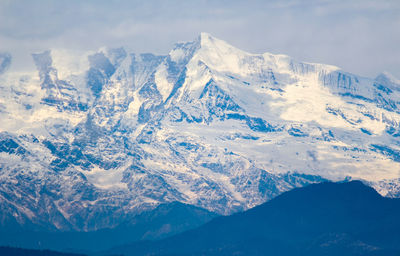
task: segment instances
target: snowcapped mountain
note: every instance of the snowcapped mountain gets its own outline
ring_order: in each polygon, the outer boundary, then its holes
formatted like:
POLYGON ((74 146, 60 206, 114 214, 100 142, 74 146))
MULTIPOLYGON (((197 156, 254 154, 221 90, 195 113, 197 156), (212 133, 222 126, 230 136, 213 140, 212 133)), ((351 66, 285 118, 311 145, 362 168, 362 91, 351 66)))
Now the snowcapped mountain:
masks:
POLYGON ((93 230, 116 226, 137 213, 165 202, 179 201, 223 214, 250 208, 293 188, 325 180, 361 179, 373 186, 383 195, 398 197, 400 193, 400 82, 385 72, 373 80, 345 72, 334 66, 301 62, 284 55, 264 54, 249 54, 203 32, 195 41, 177 44, 167 56, 127 53, 123 48, 102 50, 74 56, 66 50, 54 50, 31 54, 38 71, 21 74, 9 69, 12 57, 7 53, 0 54, 0 200, 2 225, 12 228, 16 226, 68 230, 93 230))

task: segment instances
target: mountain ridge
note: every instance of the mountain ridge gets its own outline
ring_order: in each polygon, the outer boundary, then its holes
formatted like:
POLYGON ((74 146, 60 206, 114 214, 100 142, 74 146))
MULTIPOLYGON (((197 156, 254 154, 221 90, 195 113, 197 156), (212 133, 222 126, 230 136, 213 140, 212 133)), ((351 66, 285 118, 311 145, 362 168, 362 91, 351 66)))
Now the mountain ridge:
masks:
POLYGON ((86 232, 78 231, 61 231, 57 230, 49 231, 44 230, 40 231, 35 231, 28 227, 18 228, 12 227, 8 229, 2 228, 0 231, 0 245, 4 245, 21 248, 40 249, 47 249, 68 252, 73 252, 90 253, 107 249, 129 243, 133 241, 148 240, 156 240, 171 236, 184 231, 195 228, 207 222, 218 215, 197 207, 176 202, 166 204, 160 204, 155 209, 143 212, 126 220, 117 226, 112 228, 86 232))
POLYGON ((400 209, 399 199, 391 199, 382 197, 373 189, 358 181, 335 183, 325 182, 294 189, 276 197, 270 201, 243 212, 228 216, 219 217, 200 227, 166 239, 152 242, 141 242, 111 249, 107 253, 121 253, 126 255, 261 255, 278 253, 284 255, 395 255, 400 251, 398 244, 400 237, 397 227, 399 223, 397 216, 400 209))

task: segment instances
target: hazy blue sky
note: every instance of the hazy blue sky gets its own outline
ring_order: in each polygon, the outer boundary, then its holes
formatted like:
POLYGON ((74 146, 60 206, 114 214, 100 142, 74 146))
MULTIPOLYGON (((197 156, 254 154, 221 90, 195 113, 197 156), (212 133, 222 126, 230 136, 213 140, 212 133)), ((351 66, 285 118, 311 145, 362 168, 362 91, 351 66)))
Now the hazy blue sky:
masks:
POLYGON ((130 50, 139 53, 144 52, 167 53, 176 41, 191 41, 202 31, 207 32, 239 48, 254 53, 270 52, 287 54, 299 60, 337 65, 348 71, 366 76, 373 77, 382 71, 388 71, 400 79, 400 0, 348 0, 246 1, 176 0, 134 1, 112 0, 81 1, 71 0, 0 0, 0 51, 11 51, 16 57, 15 65, 20 65, 30 52, 44 50, 49 48, 96 49, 102 46, 128 46, 130 50))

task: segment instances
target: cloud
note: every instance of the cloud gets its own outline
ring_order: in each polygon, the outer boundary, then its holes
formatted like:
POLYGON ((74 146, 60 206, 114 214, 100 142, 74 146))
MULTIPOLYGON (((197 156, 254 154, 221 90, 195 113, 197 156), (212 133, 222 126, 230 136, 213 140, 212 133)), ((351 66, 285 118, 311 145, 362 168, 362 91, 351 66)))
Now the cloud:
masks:
MULTIPOLYGON (((136 52, 151 52, 166 54, 176 41, 191 41, 202 31, 208 32, 242 49, 255 53, 267 52, 284 53, 300 60, 337 65, 348 71, 372 77, 385 69, 400 78, 400 29, 400 2, 396 0, 356 0, 352 1, 336 0, 294 0, 272 1, 259 0, 247 1, 222 1, 200 0, 189 1, 177 0, 165 1, 159 0, 139 1, 117 0, 90 0, 86 1, 70 0, 18 0, 8 1, 2 0, 0 4, 0 51, 9 51, 20 56, 51 48, 66 48, 74 50, 93 50, 105 46, 125 46, 130 50, 136 52)), ((18 56, 13 63, 18 63, 18 56)))

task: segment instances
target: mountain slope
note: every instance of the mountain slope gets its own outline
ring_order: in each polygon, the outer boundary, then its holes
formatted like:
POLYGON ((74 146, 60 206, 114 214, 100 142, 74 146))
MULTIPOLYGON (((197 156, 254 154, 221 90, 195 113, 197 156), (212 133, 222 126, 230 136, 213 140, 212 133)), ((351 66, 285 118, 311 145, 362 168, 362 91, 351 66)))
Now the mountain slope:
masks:
POLYGON ((144 212, 111 229, 104 229, 88 232, 42 232, 33 232, 26 227, 23 229, 0 230, 0 245, 6 245, 15 247, 26 248, 46 249, 68 251, 98 251, 107 249, 140 240, 153 240, 165 238, 187 230, 195 228, 213 219, 217 215, 203 209, 177 202, 159 205, 156 209, 144 212))
POLYGON ((231 216, 217 218, 197 229, 160 241, 133 244, 128 246, 113 249, 109 252, 127 255, 277 255, 398 255, 400 251, 400 223, 398 219, 400 212, 400 200, 384 198, 371 188, 358 181, 353 181, 346 183, 327 183, 315 184, 287 192, 266 203, 242 213, 235 214, 231 216))
MULTIPOLYGON (((179 44, 166 56, 156 56, 152 54, 131 54, 122 48, 100 50, 79 55, 55 49, 32 55, 37 68, 33 73, 19 74, 9 67, 0 75, 0 200, 2 226, 23 226, 38 230, 71 230, 88 231, 115 227, 143 211, 155 208, 158 204, 176 201, 197 206, 222 214, 229 214, 256 206, 290 189, 326 180, 363 179, 385 196, 399 197, 400 146, 399 142, 400 122, 400 82, 386 73, 374 79, 366 78, 351 74, 329 65, 300 62, 284 55, 262 54, 249 54, 203 32, 195 41, 179 44)), ((3 62, 11 58, 4 54, 3 62)))

